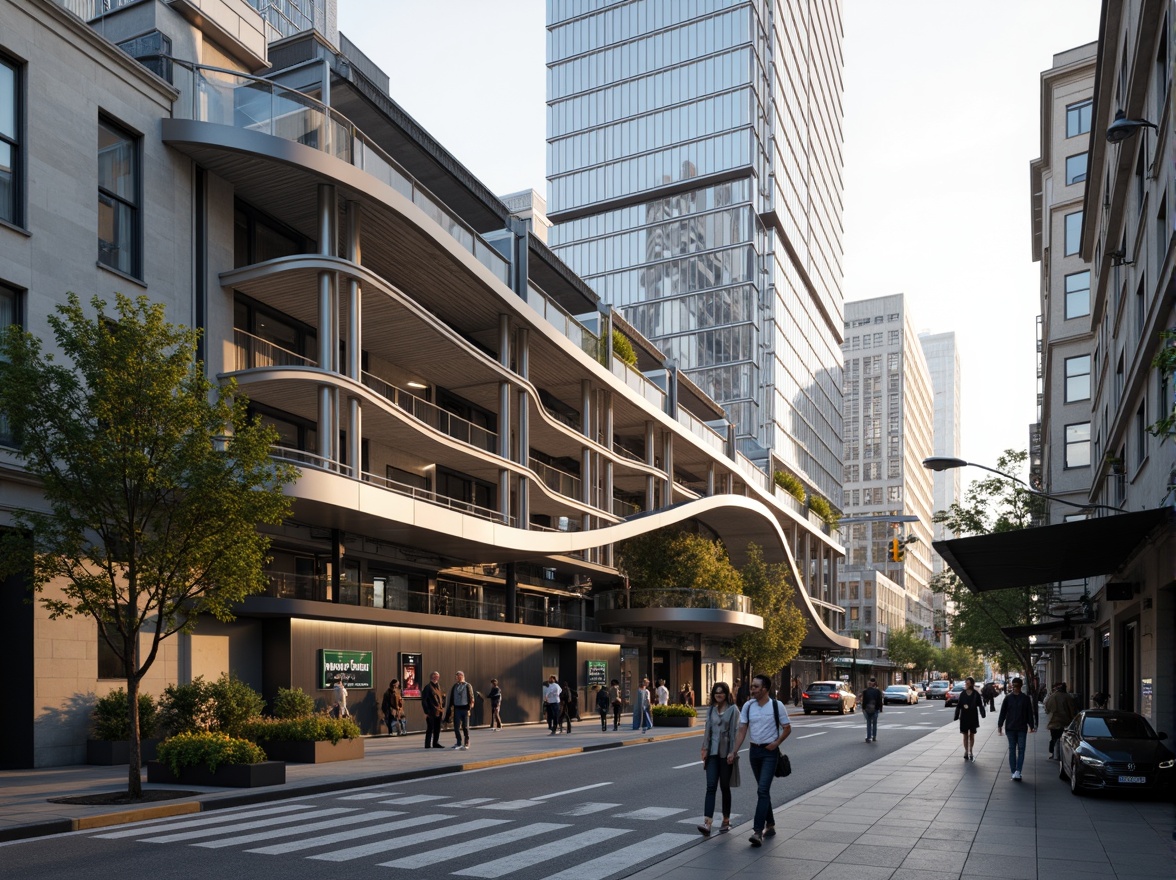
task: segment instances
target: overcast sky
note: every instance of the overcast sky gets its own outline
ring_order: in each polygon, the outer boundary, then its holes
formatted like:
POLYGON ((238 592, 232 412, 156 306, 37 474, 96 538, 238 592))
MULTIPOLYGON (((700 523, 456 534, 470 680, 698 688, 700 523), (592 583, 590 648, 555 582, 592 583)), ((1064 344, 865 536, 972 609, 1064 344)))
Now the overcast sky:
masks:
MULTIPOLYGON (((1053 54, 1097 40, 1100 2, 1092 0, 843 0, 845 77, 844 293, 847 301, 904 292, 917 330, 955 331, 962 361, 962 457, 992 466, 1003 448, 1027 448, 1029 424, 1036 418, 1035 318, 1039 311, 1038 266, 1031 261, 1029 163, 1040 155, 1040 73, 1051 65, 1053 54)), ((545 5, 543 0, 449 0, 443 4, 412 0, 339 0, 339 28, 390 76, 390 95, 493 191, 502 194, 532 187, 545 195, 545 5)), ((965 484, 983 472, 965 472, 965 484)))

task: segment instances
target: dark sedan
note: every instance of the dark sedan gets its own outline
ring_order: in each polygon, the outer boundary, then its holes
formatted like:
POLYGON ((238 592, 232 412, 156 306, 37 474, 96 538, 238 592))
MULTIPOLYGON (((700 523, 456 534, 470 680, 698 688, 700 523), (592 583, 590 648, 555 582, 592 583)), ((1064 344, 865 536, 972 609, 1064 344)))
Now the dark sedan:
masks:
POLYGON ((1168 798, 1176 797, 1176 754, 1163 742, 1168 738, 1165 733, 1156 733, 1144 716, 1131 712, 1116 710, 1085 710, 1078 715, 1064 732, 1060 741, 1059 775, 1062 780, 1069 779, 1072 793, 1079 794, 1084 790, 1126 791, 1153 794, 1168 798))

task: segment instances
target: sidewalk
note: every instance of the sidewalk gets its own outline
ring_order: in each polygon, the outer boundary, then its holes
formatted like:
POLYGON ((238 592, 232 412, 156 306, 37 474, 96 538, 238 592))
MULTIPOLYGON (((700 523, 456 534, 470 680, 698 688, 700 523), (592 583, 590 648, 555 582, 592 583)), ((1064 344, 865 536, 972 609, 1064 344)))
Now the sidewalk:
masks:
MULTIPOLYGON (((758 849, 749 847, 750 822, 736 827, 730 835, 712 836, 634 875, 638 880, 721 880, 735 875, 793 880, 968 880, 988 877, 1017 880, 1065 876, 1069 880, 1154 880, 1176 876, 1176 810, 1171 803, 1073 795, 1057 777, 1057 765, 1045 759, 1049 735, 1042 731, 1030 736, 1023 783, 1009 781, 1006 744, 989 722, 977 736, 975 763, 962 761, 957 724, 949 722, 923 738, 775 809, 778 833, 758 849)), ((258 790, 200 789, 195 797, 127 809, 51 804, 46 798, 110 791, 125 787, 126 767, 70 767, 0 772, 0 842, 271 800, 682 737, 697 737, 700 730, 670 731, 651 737, 630 730, 602 733, 587 720, 570 736, 549 737, 541 725, 472 731, 470 752, 424 750, 421 736, 367 739, 364 760, 315 765, 287 764, 287 785, 258 790)), ((777 798, 788 797, 788 780, 778 780, 773 788, 777 798)))

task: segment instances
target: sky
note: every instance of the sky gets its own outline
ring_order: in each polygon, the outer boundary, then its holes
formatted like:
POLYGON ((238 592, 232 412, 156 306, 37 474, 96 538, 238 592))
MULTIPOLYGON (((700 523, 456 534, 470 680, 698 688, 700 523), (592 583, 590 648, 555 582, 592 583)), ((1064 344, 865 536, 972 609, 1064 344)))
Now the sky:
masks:
MULTIPOLYGON (((844 294, 847 301, 904 292, 916 331, 955 332, 961 360, 961 457, 993 467, 1004 448, 1026 449, 1029 425, 1036 419, 1036 317, 1039 312, 1039 268, 1031 258, 1029 164, 1040 155, 1040 78, 1055 54, 1097 40, 1100 0, 842 0, 844 72, 844 294)), ((441 4, 414 0, 339 0, 339 28, 390 76, 390 95, 493 192, 503 194, 531 188, 546 194, 545 141, 545 0, 450 0, 441 4)), ((974 469, 963 474, 965 484, 985 475, 974 469)))

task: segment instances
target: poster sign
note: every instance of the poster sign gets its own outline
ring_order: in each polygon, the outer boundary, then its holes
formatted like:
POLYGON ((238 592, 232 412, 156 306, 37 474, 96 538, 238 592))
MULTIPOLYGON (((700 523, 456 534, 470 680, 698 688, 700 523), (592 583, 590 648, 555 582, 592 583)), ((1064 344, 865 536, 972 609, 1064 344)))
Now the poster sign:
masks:
POLYGON ((420 692, 422 669, 422 655, 418 653, 402 653, 399 656, 398 668, 400 673, 402 696, 406 698, 420 698, 420 692))
POLYGON ((319 652, 319 689, 327 689, 332 688, 336 679, 341 679, 348 689, 372 689, 373 651, 353 651, 322 649, 319 652))
POLYGON ((586 661, 587 669, 587 683, 589 687, 594 686, 607 685, 607 661, 590 660, 586 661))

